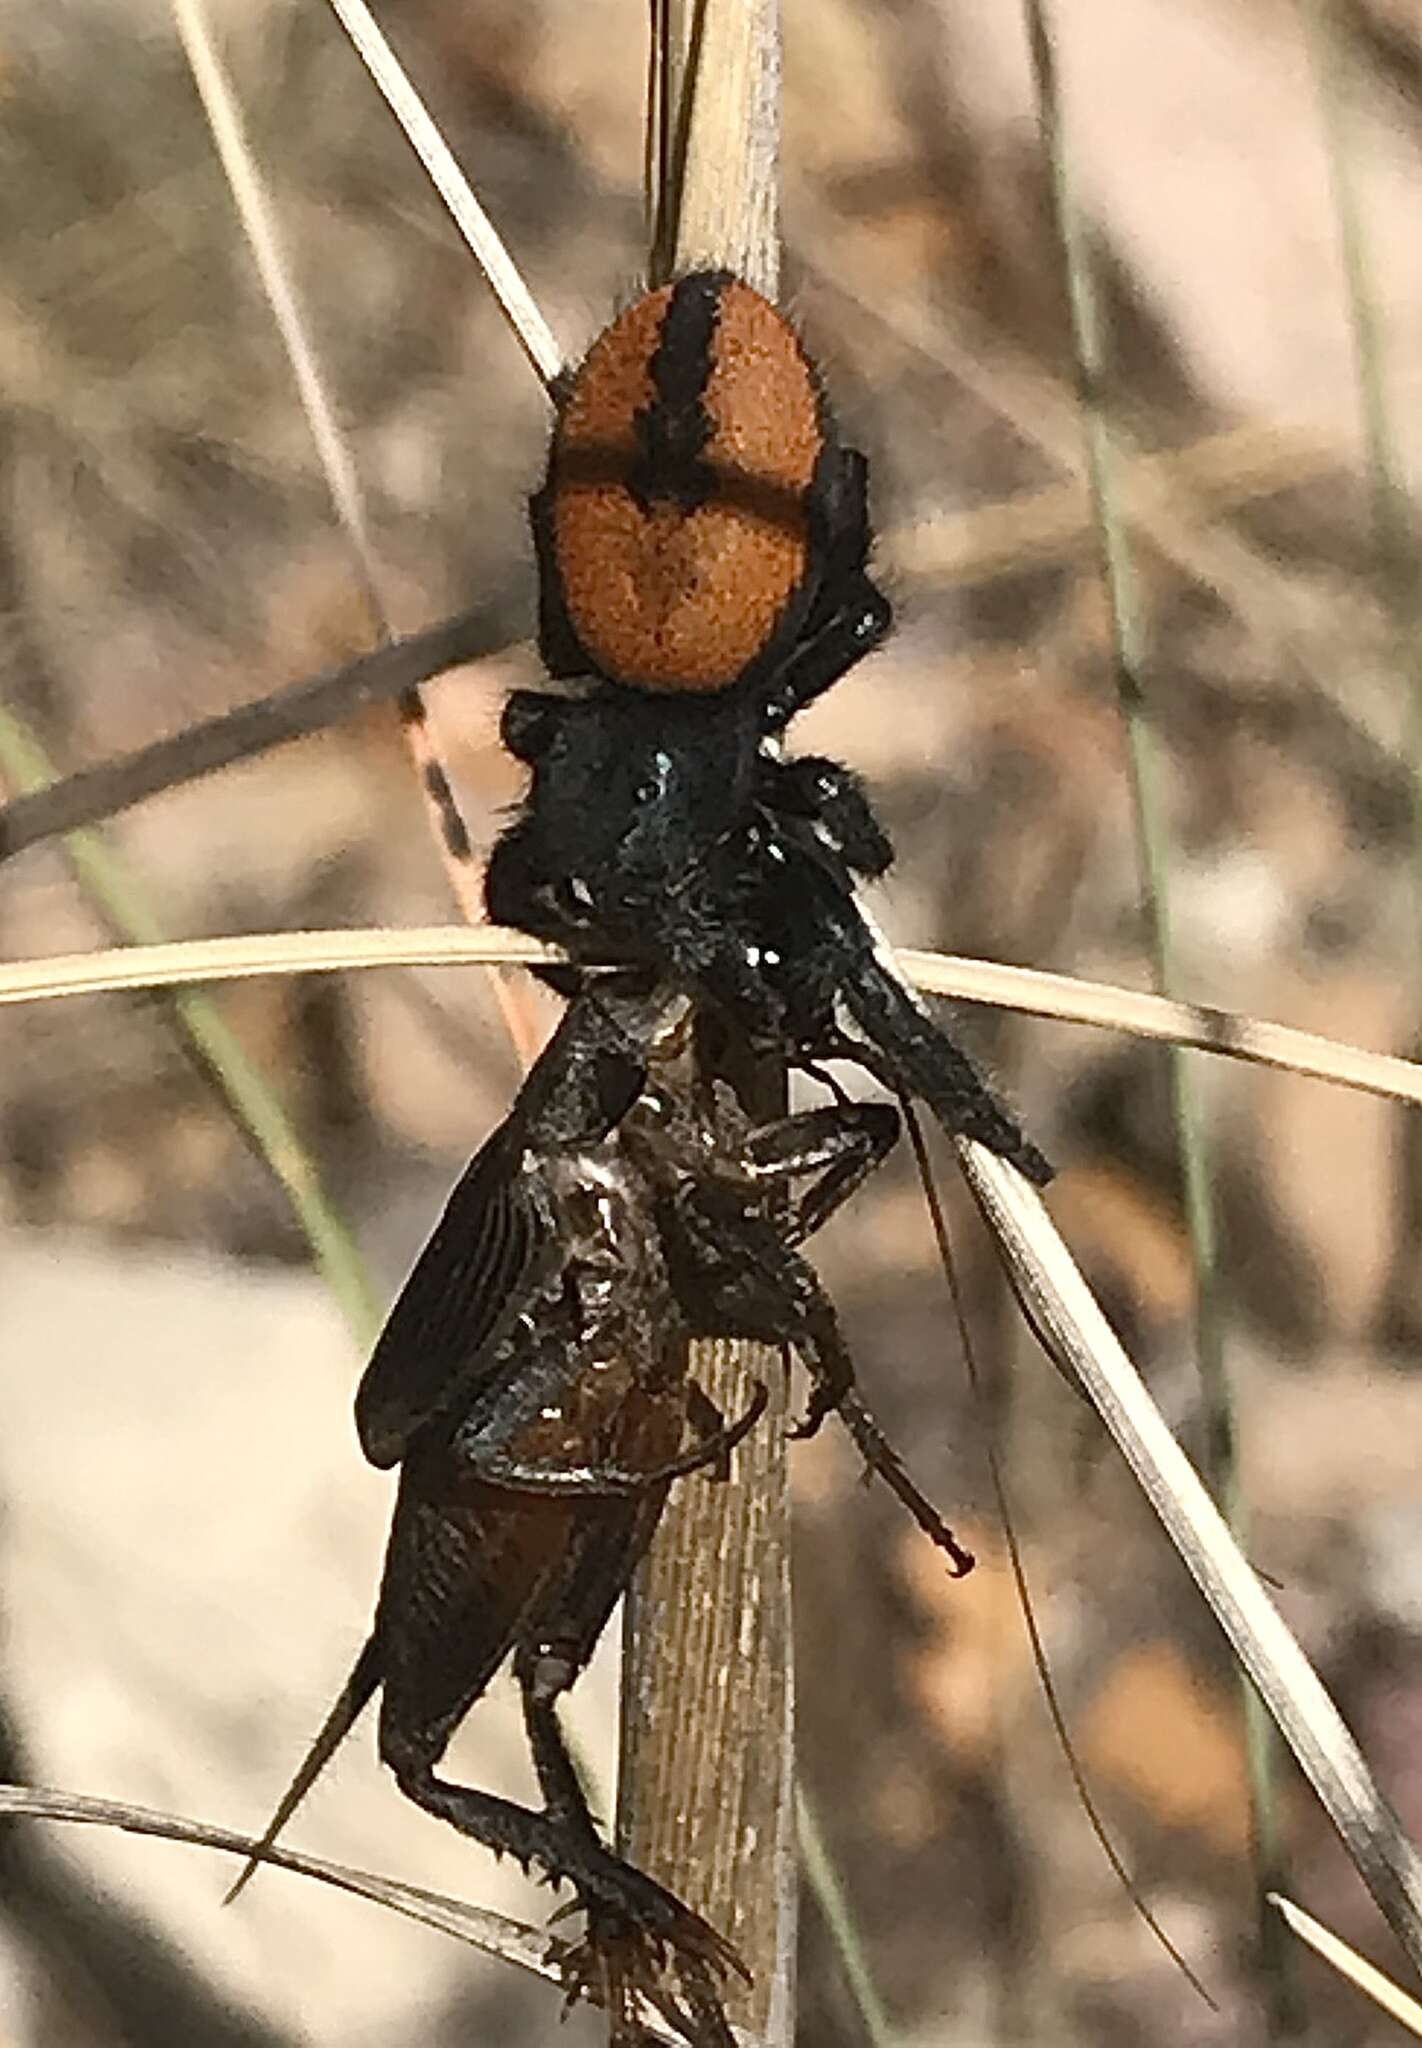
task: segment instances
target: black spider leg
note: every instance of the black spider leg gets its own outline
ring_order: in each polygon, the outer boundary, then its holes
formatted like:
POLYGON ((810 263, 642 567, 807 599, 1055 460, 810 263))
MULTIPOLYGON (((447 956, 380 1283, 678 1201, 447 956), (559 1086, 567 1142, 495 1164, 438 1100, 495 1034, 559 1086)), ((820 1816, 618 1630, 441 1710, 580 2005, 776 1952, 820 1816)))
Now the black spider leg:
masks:
MULTIPOLYGON (((885 1085, 923 1100, 950 1136, 971 1138, 1009 1161, 1031 1181, 1044 1186, 1052 1177, 1051 1165, 995 1097, 975 1065, 897 975, 847 887, 803 851, 793 865, 823 957, 836 965, 836 992, 870 1043, 837 1056, 854 1058, 885 1085)), ((856 1045, 830 1028, 823 1028, 804 1049, 814 1057, 833 1057, 835 1043, 856 1045)))
POLYGON ((995 1097, 973 1061, 933 1019, 889 969, 872 959, 856 961, 840 987, 848 1010, 869 1041, 830 1028, 817 1033, 809 1050, 814 1058, 851 1060, 884 1086, 923 1100, 949 1136, 977 1141, 1013 1165, 1037 1186, 1046 1186, 1053 1177, 1054 1168, 995 1097))
POLYGON ((762 730, 768 734, 782 730, 796 714, 884 640, 893 623, 890 602, 870 579, 866 565, 871 535, 867 507, 867 464, 861 452, 828 441, 824 447, 806 500, 811 520, 810 558, 822 562, 818 590, 808 617, 788 655, 779 654, 762 678, 753 681, 762 730))
POLYGON ((817 828, 855 874, 872 880, 882 875, 893 862, 894 846, 874 813, 861 779, 845 766, 827 757, 797 756, 785 761, 767 756, 761 762, 761 801, 774 818, 801 818, 817 828))
POLYGON ((538 612, 537 639, 540 664, 556 680, 591 674, 593 665, 575 632, 565 604, 553 525, 553 513, 557 486, 551 477, 527 502, 537 570, 538 612))
POLYGON ((374 1694, 382 1677, 379 1639, 372 1634, 363 1647, 351 1673, 265 1829, 224 1898, 223 1904, 231 1904, 242 1892, 336 1750, 374 1694))

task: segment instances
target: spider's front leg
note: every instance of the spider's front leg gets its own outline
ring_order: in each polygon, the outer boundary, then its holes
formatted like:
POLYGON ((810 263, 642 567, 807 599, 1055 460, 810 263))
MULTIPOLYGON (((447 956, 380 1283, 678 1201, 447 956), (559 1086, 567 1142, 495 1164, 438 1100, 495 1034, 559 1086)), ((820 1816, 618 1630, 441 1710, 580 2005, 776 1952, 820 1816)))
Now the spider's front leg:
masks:
MULTIPOLYGON (((975 1065, 879 954, 871 935, 856 913, 839 926, 841 969, 839 991, 847 1011, 870 1043, 849 1053, 888 1086, 923 1100, 949 1136, 972 1139, 1008 1161, 1036 1186, 1047 1185, 1054 1172, 1049 1162, 995 1095, 975 1065)), ((833 1056, 829 1041, 823 1047, 825 1056, 833 1056)))
POLYGON ((794 716, 882 642, 892 626, 892 607, 868 575, 867 561, 871 538, 867 501, 867 462, 859 451, 832 444, 825 447, 808 495, 812 532, 811 558, 820 563, 818 586, 794 648, 777 661, 758 689, 762 732, 779 732, 794 716))
POLYGON ((765 860, 745 918, 775 950, 777 979, 788 1034, 797 1045, 800 1064, 817 1059, 851 1058, 893 1091, 923 1100, 949 1135, 970 1138, 1009 1161, 1031 1181, 1044 1186, 1053 1176, 1049 1163, 994 1094, 974 1064, 897 973, 888 951, 855 902, 848 876, 787 834, 781 837, 775 862, 765 860), (842 1009, 863 1037, 851 1037, 836 1028, 835 1014, 842 1009))
POLYGON ((843 765, 825 757, 801 756, 785 761, 765 760, 763 766, 763 803, 776 818, 803 820, 819 828, 853 873, 872 880, 881 876, 893 862, 894 846, 873 811, 862 780, 843 765))

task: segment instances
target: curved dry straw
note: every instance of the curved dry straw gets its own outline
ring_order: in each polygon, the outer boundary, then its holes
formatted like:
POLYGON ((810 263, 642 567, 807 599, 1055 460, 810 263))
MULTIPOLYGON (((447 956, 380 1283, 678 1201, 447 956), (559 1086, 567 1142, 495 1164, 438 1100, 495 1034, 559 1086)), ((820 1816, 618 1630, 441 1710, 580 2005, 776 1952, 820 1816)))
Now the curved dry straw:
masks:
MULTIPOLYGON (((1315 1079, 1404 1103, 1422 1105, 1422 1064, 1235 1012, 1054 973, 917 949, 897 949, 895 958, 906 977, 925 993, 1182 1046, 1315 1079)), ((0 965, 0 1005, 130 990, 151 990, 264 976, 396 968, 550 964, 562 957, 557 949, 517 932, 495 927, 432 926, 273 933, 114 948, 0 965)))
MULTIPOLYGON (((0 1783, 0 1816, 112 1828, 125 1833, 211 1849, 245 1859, 256 1851, 265 1863, 366 1900, 468 1944, 484 1954, 519 1967, 556 1985, 563 1980, 556 1954, 558 1944, 545 1932, 487 1909, 393 1879, 263 1843, 215 1825, 89 1795, 0 1783)), ((658 2012, 644 2004, 639 2016, 650 2040, 686 2048, 680 2036, 670 2033, 658 2012)))

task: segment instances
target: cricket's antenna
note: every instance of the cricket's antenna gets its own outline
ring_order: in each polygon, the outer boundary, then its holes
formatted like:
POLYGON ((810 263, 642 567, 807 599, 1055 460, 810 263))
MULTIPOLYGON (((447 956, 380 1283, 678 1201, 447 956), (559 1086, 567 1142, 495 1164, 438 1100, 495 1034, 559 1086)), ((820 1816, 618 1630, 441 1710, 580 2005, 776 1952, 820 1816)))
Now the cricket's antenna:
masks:
MULTIPOLYGON (((1011 1570, 1038 1680, 1057 1741, 1061 1747, 1082 1811, 1108 1863, 1141 1920, 1200 1998, 1213 2010, 1219 2010, 1216 2000, 1166 1931, 1131 1876, 1106 1827, 1075 1750, 1032 1602, 1005 1477, 989 1428, 983 1431, 988 1467, 1011 1570)), ((944 1213, 918 1117, 910 1099, 900 1093, 899 1106, 906 1125, 961 1343, 971 1391, 980 1415, 986 1418, 986 1402, 944 1213)))

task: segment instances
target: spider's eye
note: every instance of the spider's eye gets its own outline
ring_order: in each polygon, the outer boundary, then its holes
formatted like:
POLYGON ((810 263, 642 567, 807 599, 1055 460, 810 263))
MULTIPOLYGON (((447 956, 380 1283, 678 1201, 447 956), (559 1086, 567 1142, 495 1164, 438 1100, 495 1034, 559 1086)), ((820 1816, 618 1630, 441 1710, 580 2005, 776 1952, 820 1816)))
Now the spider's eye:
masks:
POLYGON ((634 789, 633 796, 637 804, 646 806, 662 804, 673 784, 675 763, 671 754, 660 747, 654 754, 647 772, 634 789))

